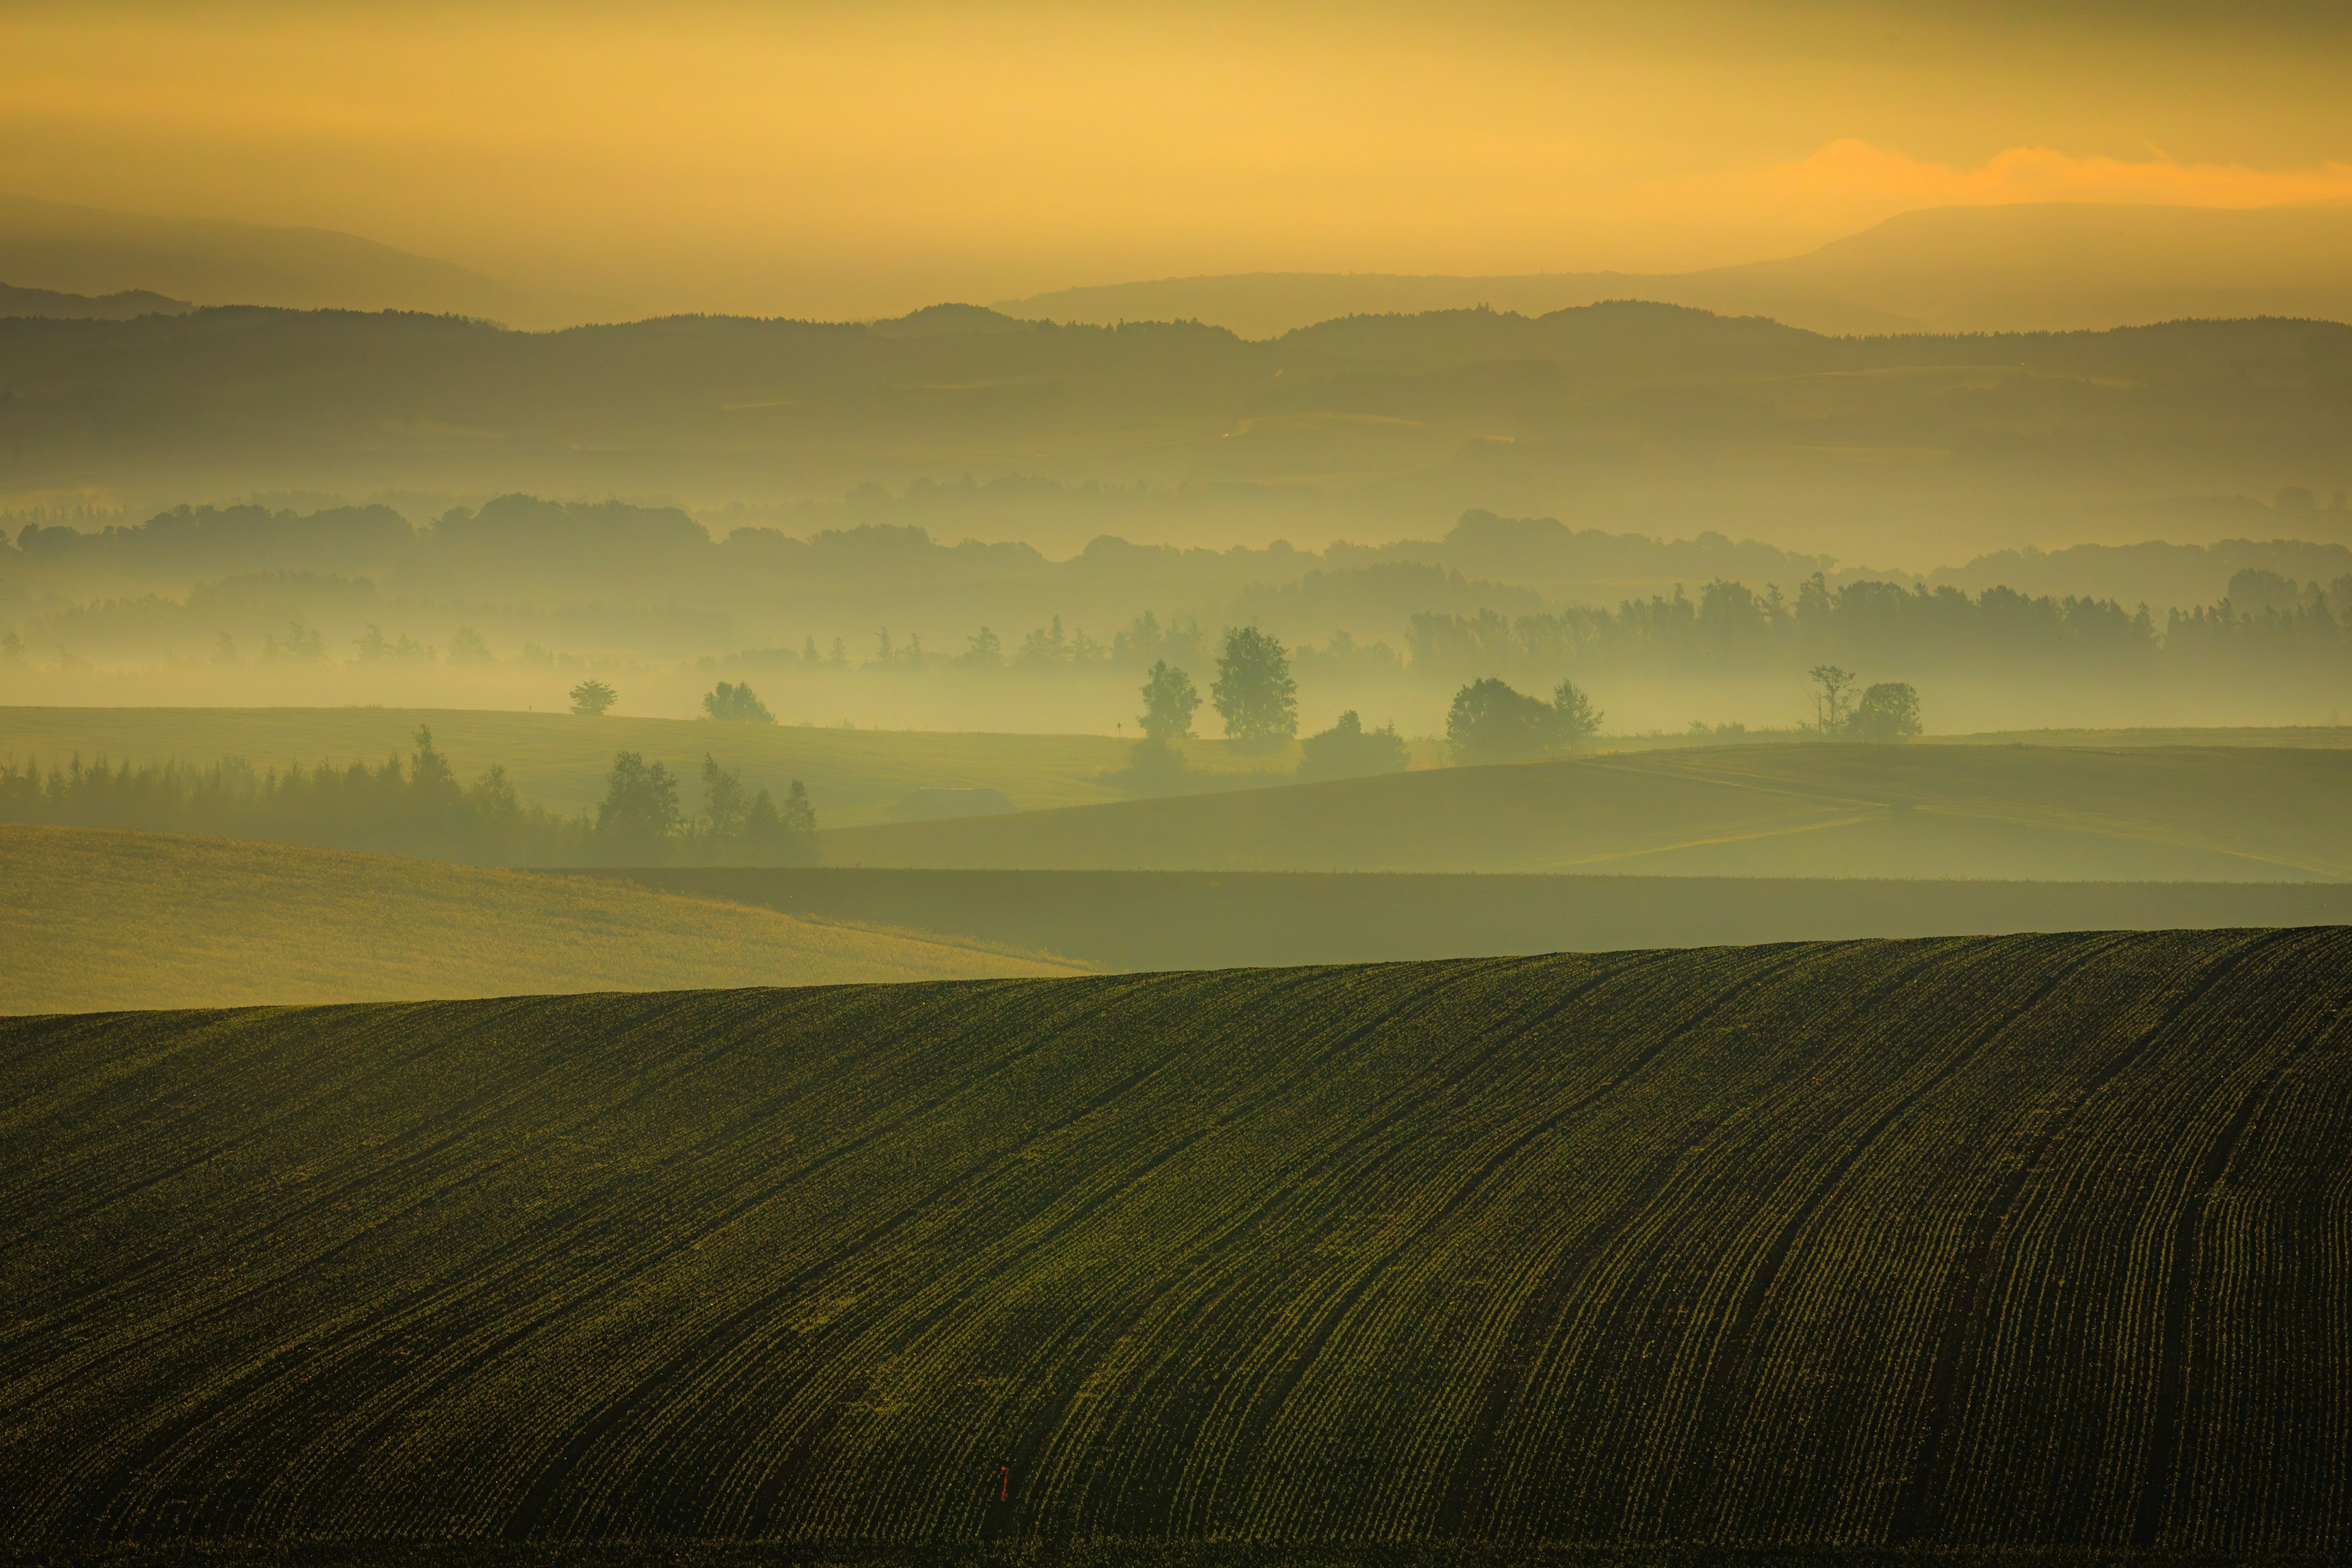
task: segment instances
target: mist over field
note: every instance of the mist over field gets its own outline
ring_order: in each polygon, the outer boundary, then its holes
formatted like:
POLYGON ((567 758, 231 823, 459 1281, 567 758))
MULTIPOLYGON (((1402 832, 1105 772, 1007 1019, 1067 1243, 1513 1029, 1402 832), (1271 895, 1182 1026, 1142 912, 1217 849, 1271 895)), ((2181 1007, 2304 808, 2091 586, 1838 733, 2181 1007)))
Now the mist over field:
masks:
POLYGON ((2352 26, 2339 6, 1812 3, 831 5, 27 0, 0 16, 0 1559, 60 1568, 1857 1568, 2316 1563, 2352 1556, 2352 26))

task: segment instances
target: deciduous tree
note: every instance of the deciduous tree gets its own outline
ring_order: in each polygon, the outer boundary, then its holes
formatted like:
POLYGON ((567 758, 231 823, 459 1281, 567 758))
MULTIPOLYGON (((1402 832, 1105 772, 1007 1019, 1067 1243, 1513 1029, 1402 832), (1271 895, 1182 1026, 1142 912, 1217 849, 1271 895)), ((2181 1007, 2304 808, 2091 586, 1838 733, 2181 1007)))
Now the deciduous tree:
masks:
POLYGON ((1212 693, 1228 738, 1252 747, 1268 747, 1297 734, 1296 684, 1291 675, 1287 654, 1279 641, 1254 626, 1228 630, 1219 661, 1219 673, 1212 693))

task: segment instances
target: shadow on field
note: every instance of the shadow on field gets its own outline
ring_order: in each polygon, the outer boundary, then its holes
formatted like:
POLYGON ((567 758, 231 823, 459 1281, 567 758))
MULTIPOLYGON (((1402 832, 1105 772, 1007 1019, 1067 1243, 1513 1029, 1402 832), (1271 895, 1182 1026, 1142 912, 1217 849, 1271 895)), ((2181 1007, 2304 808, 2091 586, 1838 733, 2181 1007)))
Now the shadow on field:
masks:
POLYGON ((808 916, 913 928, 1042 950, 1118 971, 1307 964, 1838 939, 2096 930, 2199 929, 2352 923, 2352 884, 2297 883, 1982 881, 1481 874, 1061 871, 804 868, 665 868, 589 873, 808 916))

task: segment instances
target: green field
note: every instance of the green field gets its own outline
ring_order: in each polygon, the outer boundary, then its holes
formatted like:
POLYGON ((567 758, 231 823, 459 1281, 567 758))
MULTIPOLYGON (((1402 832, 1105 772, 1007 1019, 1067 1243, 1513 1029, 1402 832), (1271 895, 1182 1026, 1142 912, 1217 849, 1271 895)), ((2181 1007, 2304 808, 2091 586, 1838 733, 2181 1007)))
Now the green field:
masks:
POLYGON ((2352 879, 2352 751, 2304 748, 1788 745, 1608 755, 1571 762, 1438 771, 1219 795, 1132 802, 991 818, 841 829, 821 836, 826 864, 932 868, 1462 871, 1594 871, 1726 876, 2216 880, 2352 879))
MULTIPOLYGON (((994 787, 1024 809, 1121 799, 1114 773, 1128 767, 1133 743, 1105 736, 892 731, 470 710, 75 708, 0 708, 0 757, 60 766, 75 755, 141 763, 175 760, 202 764, 237 755, 260 767, 382 759, 407 750, 417 727, 427 726, 463 779, 503 763, 522 796, 568 815, 600 802, 615 752, 630 748, 692 781, 706 752, 780 795, 791 778, 805 781, 823 824, 844 826, 887 820, 889 809, 917 789, 994 787)), ((1194 742, 1190 759, 1207 784, 1228 784, 1268 768, 1296 768, 1296 755, 1248 758, 1232 755, 1222 742, 1194 742)))
POLYGON ((1135 971, 1337 963, 1801 941, 2081 931, 2352 924, 2352 882, 2108 882, 1386 873, 989 870, 819 867, 776 868, 671 868, 586 873, 816 918, 908 928, 1063 954, 1104 970, 1135 971))
POLYGON ((2351 1550, 2352 1250, 2345 1246, 2352 1113, 2352 932, 2293 930, 1868 942, 1337 968, 0 1022, 0 1224, 9 1311, 0 1331, 0 1544, 22 1561, 931 1562, 1060 1547, 1080 1562, 1511 1562, 1541 1546, 1591 1563, 1647 1542, 1846 1559, 1893 1552, 2331 1558, 2351 1550))
POLYGON ((972 940, 876 929, 610 881, 560 879, 516 871, 311 848, 165 835, 0 824, 0 1012, 26 1013, 773 984, 807 984, 1071 973, 1078 965, 972 940))

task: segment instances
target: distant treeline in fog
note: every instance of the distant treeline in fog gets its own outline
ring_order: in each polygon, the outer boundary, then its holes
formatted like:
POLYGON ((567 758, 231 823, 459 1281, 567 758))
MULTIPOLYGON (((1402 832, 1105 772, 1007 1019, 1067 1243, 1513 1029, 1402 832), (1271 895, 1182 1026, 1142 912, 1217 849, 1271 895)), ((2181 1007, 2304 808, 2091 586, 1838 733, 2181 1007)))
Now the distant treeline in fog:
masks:
POLYGON ((1517 616, 1426 613, 1414 616, 1405 647, 1412 668, 1452 675, 1632 669, 1719 670, 1750 667, 1767 656, 1877 662, 1907 668, 1995 666, 2110 673, 2149 666, 2343 669, 2352 665, 2352 574, 2323 588, 2251 570, 2238 575, 2249 600, 2168 612, 2162 619, 2111 600, 2024 595, 2001 586, 1973 595, 1948 586, 1934 589, 1862 580, 1832 589, 1818 575, 1801 584, 1793 599, 1724 580, 1706 584, 1695 599, 1683 594, 1621 604, 1616 610, 1574 608, 1517 616))
POLYGON ((36 762, 0 761, 0 821, 187 833, 502 865, 813 864, 816 820, 798 781, 780 804, 765 789, 748 791, 738 773, 705 757, 698 806, 684 805, 680 780, 664 764, 626 751, 616 755, 597 810, 566 817, 520 798, 502 766, 492 765, 469 784, 461 784, 427 729, 418 730, 407 758, 261 769, 240 758, 204 765, 69 761, 44 771, 36 762))
MULTIPOLYGON (((1255 624, 1295 642, 1402 640, 1428 617, 1526 622, 1547 646, 1619 648, 1674 643, 1675 634, 1623 629, 1672 619, 1691 593, 1719 641, 1748 610, 1706 608, 1730 584, 1796 616, 1806 591, 1843 594, 1866 583, 1933 587, 1939 611, 1905 613, 1955 638, 1949 587, 2000 606, 2016 598, 2151 606, 2158 637, 2175 607, 2291 611, 2352 575, 2352 549, 2290 540, 2011 552, 1919 577, 1889 574, 1713 532, 1671 542, 1473 510, 1438 539, 1303 551, 1283 544, 1218 551, 1100 540, 1058 561, 1024 543, 940 542, 917 527, 871 524, 795 538, 771 528, 740 527, 719 540, 677 509, 551 501, 517 495, 453 510, 424 528, 383 505, 297 512, 252 507, 183 508, 136 524, 24 523, 0 548, 0 637, 37 654, 90 660, 289 657, 556 662, 553 653, 671 658, 816 643, 829 659, 838 638, 852 660, 911 652, 956 655, 985 626, 1013 653, 1059 616, 1077 658, 1147 613, 1210 626, 1255 624)), ((2055 610, 2011 617, 2031 641, 2055 610)))

